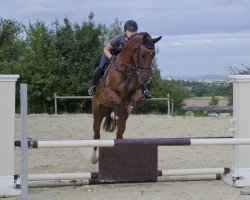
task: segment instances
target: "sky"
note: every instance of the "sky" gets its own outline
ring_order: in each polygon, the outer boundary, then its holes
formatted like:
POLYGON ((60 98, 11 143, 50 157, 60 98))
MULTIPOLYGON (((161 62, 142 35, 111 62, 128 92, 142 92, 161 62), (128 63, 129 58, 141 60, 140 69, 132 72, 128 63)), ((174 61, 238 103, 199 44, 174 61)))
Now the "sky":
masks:
POLYGON ((72 22, 80 23, 87 18, 90 12, 94 12, 94 22, 101 23, 112 24, 117 17, 124 24, 126 20, 131 19, 135 20, 139 26, 139 32, 149 32, 153 37, 164 36, 157 44, 159 52, 156 56, 162 77, 181 76, 188 76, 192 75, 196 76, 217 74, 218 75, 225 75, 229 74, 228 67, 240 68, 242 64, 250 66, 250 0, 127 0, 125 1, 115 0, 14 0, 0 0, 0 17, 7 19, 14 19, 24 23, 35 22, 37 19, 42 20, 49 24, 57 19, 61 22, 65 16, 72 22))

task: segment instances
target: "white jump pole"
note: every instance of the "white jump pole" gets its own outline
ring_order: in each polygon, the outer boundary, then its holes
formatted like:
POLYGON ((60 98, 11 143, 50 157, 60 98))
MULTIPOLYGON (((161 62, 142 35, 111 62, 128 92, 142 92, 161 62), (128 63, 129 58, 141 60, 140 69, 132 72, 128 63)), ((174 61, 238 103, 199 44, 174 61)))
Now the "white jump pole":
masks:
POLYGON ((15 84, 20 75, 0 75, 0 162, 1 160, 0 169, 0 196, 14 196, 20 194, 20 190, 14 189, 14 150, 13 146, 14 140, 15 115, 15 84))
MULTIPOLYGON (((71 186, 75 186, 92 185, 93 183, 89 182, 91 181, 87 179, 84 179, 80 180, 59 180, 39 181, 29 181, 29 188, 46 187, 58 187, 71 186)), ((203 174, 201 175, 196 175, 168 176, 163 176, 158 178, 157 182, 165 182, 184 181, 204 181, 215 180, 219 180, 221 176, 217 174, 203 174)))
MULTIPOLYGON (((55 180, 53 181, 60 180, 73 180, 92 179, 93 177, 93 173, 53 173, 55 174, 29 174, 28 177, 28 181, 44 181, 55 180)), ((161 171, 161 175, 159 176, 173 176, 192 175, 198 175, 217 174, 223 174, 228 173, 226 172, 230 170, 227 168, 204 168, 200 169, 181 169, 163 170, 159 170, 161 171)), ((94 173, 95 174, 96 174, 96 178, 98 177, 97 173, 94 173)))
POLYGON ((28 180, 31 181, 37 181, 54 180, 78 180, 87 179, 91 179, 91 173, 57 173, 55 174, 29 174, 28 176, 28 180))
MULTIPOLYGON (((233 122, 234 126, 232 130, 234 131, 234 138, 245 138, 250 139, 250 81, 250 75, 234 75, 229 77, 233 83, 233 101, 234 105, 233 114, 234 117, 233 122)), ((250 161, 249 157, 250 153, 250 145, 244 146, 234 146, 234 159, 233 165, 231 168, 231 174, 223 176, 222 178, 225 182, 230 184, 236 187, 250 186, 250 161)))

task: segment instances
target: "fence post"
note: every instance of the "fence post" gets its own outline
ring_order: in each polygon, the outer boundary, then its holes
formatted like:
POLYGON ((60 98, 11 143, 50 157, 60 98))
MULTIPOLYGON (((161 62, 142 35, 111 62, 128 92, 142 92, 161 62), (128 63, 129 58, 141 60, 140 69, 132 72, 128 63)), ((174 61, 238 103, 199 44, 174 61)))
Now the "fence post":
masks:
POLYGON ((170 116, 170 96, 168 92, 167 96, 167 100, 168 108, 167 115, 170 116))
POLYGON ((174 103, 172 99, 171 104, 171 112, 173 116, 174 113, 174 103))
POLYGON ((28 109, 27 100, 27 84, 21 84, 20 88, 21 98, 21 167, 22 165, 21 172, 21 200, 27 200, 28 198, 28 141, 28 124, 27 107, 28 109))
POLYGON ((57 95, 58 94, 54 93, 54 105, 55 109, 54 107, 55 111, 55 114, 57 114, 57 95))

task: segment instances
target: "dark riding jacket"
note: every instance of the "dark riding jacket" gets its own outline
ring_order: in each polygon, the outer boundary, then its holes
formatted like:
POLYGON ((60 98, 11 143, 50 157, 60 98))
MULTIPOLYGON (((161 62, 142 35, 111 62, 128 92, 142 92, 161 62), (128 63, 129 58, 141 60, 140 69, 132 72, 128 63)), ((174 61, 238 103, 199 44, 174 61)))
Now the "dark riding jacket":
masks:
MULTIPOLYGON (((125 33, 121 33, 123 34, 115 35, 108 43, 112 48, 110 53, 113 55, 116 55, 121 52, 122 49, 126 42, 126 35, 125 33)), ((103 53, 101 58, 101 62, 100 63, 99 68, 102 72, 103 73, 105 69, 105 67, 109 60, 107 56, 103 53)))
POLYGON ((114 55, 116 55, 121 52, 122 49, 125 44, 126 40, 125 41, 126 36, 125 33, 121 33, 123 34, 115 35, 109 42, 110 46, 112 46, 111 54, 114 55))

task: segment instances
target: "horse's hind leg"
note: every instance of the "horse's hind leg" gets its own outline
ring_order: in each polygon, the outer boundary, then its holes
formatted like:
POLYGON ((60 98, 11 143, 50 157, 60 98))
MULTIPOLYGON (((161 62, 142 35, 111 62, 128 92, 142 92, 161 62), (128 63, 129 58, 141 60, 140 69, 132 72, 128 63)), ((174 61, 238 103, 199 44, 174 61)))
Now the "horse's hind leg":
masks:
POLYGON ((120 117, 118 121, 117 122, 117 127, 116 138, 119 139, 123 139, 123 133, 125 132, 126 126, 126 122, 128 118, 129 114, 127 111, 127 109, 123 108, 120 111, 120 117))
MULTIPOLYGON (((93 122, 94 137, 93 137, 96 141, 96 139, 100 139, 100 132, 101 124, 103 119, 106 115, 107 110, 108 110, 107 108, 103 106, 98 103, 93 99, 92 104, 93 122)), ((97 147, 94 147, 93 150, 91 158, 91 162, 94 164, 96 164, 98 161, 97 151, 97 147)))

